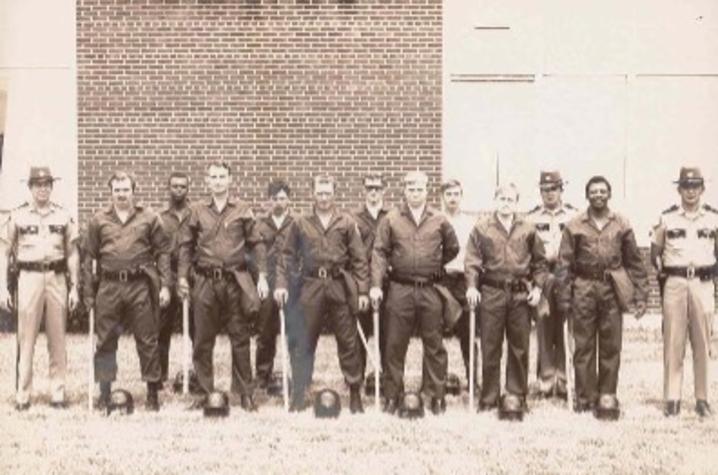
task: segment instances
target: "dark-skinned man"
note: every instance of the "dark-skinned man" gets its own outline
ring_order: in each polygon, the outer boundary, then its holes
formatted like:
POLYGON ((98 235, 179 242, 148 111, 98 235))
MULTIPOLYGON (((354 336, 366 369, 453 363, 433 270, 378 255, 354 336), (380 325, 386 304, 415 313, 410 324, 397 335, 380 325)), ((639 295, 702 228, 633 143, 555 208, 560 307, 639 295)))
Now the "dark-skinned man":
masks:
POLYGON ((158 214, 135 203, 134 196, 136 185, 134 178, 126 172, 116 172, 108 181, 113 201, 110 207, 95 214, 89 221, 85 245, 86 257, 83 266, 84 275, 83 284, 86 309, 95 306, 97 343, 94 360, 95 378, 100 384, 99 407, 108 407, 111 387, 117 373, 116 352, 119 338, 126 326, 133 330, 140 361, 142 380, 147 383, 147 410, 159 411, 158 391, 161 381, 161 368, 158 341, 158 327, 159 309, 169 304, 171 279, 170 260, 170 243, 158 214))
POLYGON ((385 279, 389 280, 384 314, 386 333, 386 375, 384 379, 385 412, 392 414, 397 411, 400 397, 404 390, 403 383, 406 355, 412 332, 418 322, 423 345, 423 389, 431 397, 430 407, 435 416, 446 411, 445 392, 448 361, 443 341, 444 316, 442 296, 436 286, 442 274, 444 265, 451 261, 459 253, 459 244, 452 226, 443 214, 427 205, 428 177, 424 172, 408 172, 403 181, 405 203, 398 208, 391 210, 379 225, 372 255, 370 297, 374 306, 385 298, 383 288, 385 279))
POLYGON ((575 348, 574 355, 576 394, 575 412, 593 411, 597 418, 603 418, 602 414, 611 411, 617 418, 620 413, 618 400, 616 396, 622 343, 623 314, 614 285, 620 285, 614 276, 624 271, 635 289, 635 314, 638 319, 646 312, 647 274, 640 255, 629 220, 607 207, 611 196, 611 186, 607 179, 601 176, 595 176, 589 179, 585 187, 585 195, 589 203, 588 209, 574 217, 564 229, 559 251, 559 272, 563 281, 559 295, 560 311, 572 319, 575 348))
POLYGON ((291 225, 277 270, 276 289, 274 295, 277 302, 282 304, 287 303, 289 276, 301 270, 301 285, 297 304, 291 317, 302 319, 305 335, 298 344, 293 365, 293 393, 290 411, 302 411, 305 407, 305 392, 311 383, 316 346, 323 325, 326 319, 336 338, 339 362, 344 378, 350 389, 350 412, 363 413, 360 391, 362 380, 356 321, 352 308, 354 304, 360 312, 368 309, 368 267, 366 255, 356 223, 350 215, 337 211, 334 204, 335 194, 335 183, 332 177, 318 176, 313 179, 314 206, 311 213, 297 218, 291 225))
POLYGON ((251 313, 258 311, 260 303, 268 294, 266 275, 266 251, 251 208, 248 204, 231 198, 229 192, 232 179, 230 166, 225 162, 211 162, 206 169, 206 182, 211 194, 211 199, 192 204, 190 216, 180 230, 178 276, 178 292, 182 298, 190 297, 189 276, 191 266, 196 280, 191 295, 195 332, 193 362, 198 381, 204 396, 195 401, 195 407, 202 407, 207 395, 214 391, 213 351, 217 335, 225 327, 229 336, 231 347, 232 376, 231 391, 239 395, 242 408, 247 411, 256 411, 250 352, 251 313), (255 286, 247 266, 252 254, 258 270, 258 280, 255 286))
POLYGON ((534 225, 519 216, 516 212, 519 196, 517 189, 513 184, 498 186, 495 193, 495 213, 478 221, 470 235, 465 258, 465 268, 467 287, 467 301, 471 307, 479 304, 482 369, 482 385, 478 411, 494 409, 507 398, 501 399, 500 382, 500 369, 504 335, 507 341, 506 388, 507 394, 519 400, 521 413, 526 410, 526 397, 528 390, 528 371, 530 330, 531 326, 530 307, 537 305, 541 297, 541 289, 546 278, 546 261, 543 243, 537 236, 534 225))

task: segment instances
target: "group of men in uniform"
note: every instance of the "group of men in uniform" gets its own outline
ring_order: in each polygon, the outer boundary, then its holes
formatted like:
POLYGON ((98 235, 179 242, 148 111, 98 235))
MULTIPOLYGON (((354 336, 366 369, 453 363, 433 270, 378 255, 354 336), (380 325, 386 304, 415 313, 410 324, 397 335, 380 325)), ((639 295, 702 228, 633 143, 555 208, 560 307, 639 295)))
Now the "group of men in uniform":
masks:
MULTIPOLYGON (((273 367, 281 311, 285 311, 292 380, 291 411, 303 411, 312 379, 318 337, 325 324, 335 334, 340 367, 349 391, 351 413, 363 412, 360 391, 368 363, 361 335, 379 334, 384 411, 395 414, 402 400, 407 349, 411 336, 417 331, 423 343, 422 387, 434 415, 444 413, 448 362, 443 339, 447 331, 459 338, 467 379, 470 373, 470 310, 477 310, 481 354, 480 411, 509 406, 523 413, 527 403, 531 319, 537 321, 537 392, 544 397, 567 397, 564 321, 568 319, 575 373, 575 409, 613 418, 620 412, 616 395, 621 354, 623 314, 631 303, 638 319, 647 310, 648 278, 629 220, 608 207, 612 185, 602 176, 591 177, 584 188, 589 207, 582 213, 561 200, 565 183, 558 172, 540 172, 541 204, 526 214, 518 213, 519 192, 513 184, 497 186, 493 213, 477 218, 461 211, 462 185, 453 179, 441 185, 442 212, 428 205, 428 175, 410 172, 403 179, 404 202, 390 210, 384 204, 385 179, 377 174, 364 177, 365 203, 354 213, 339 212, 335 204, 337 183, 330 176, 316 176, 312 184, 313 210, 302 216, 290 212, 291 188, 281 179, 268 184, 269 213, 257 218, 249 205, 230 197, 233 180, 229 164, 215 161, 206 167, 207 200, 189 203, 190 176, 175 172, 168 179, 169 204, 160 214, 135 203, 136 182, 131 175, 119 171, 110 178, 111 205, 90 218, 83 241, 84 256, 82 290, 85 305, 96 312, 95 377, 100 386, 99 405, 107 405, 117 370, 117 340, 127 327, 134 333, 149 410, 159 410, 158 392, 168 377, 169 341, 185 299, 192 303, 193 368, 200 396, 194 402, 201 407, 214 388, 213 351, 217 334, 225 328, 231 341, 231 388, 245 410, 256 411, 254 389, 276 385, 273 367), (254 376, 250 361, 251 324, 258 330, 254 376), (505 337, 507 343, 506 380, 502 395, 500 371, 505 337), (380 329, 372 328, 371 308, 381 311, 380 329)), ((3 228, 0 278, 5 278, 10 261, 18 277, 0 284, 0 305, 18 310, 17 410, 30 407, 33 348, 43 317, 50 347, 51 405, 65 407, 65 328, 67 313, 79 304, 78 228, 69 213, 49 200, 55 179, 47 167, 32 167, 28 183, 33 200, 14 210, 3 228)), ((696 411, 702 418, 711 414, 707 393, 708 363, 713 322, 718 228, 718 211, 700 201, 706 185, 698 168, 682 168, 677 182, 681 203, 665 210, 653 232, 651 262, 658 271, 663 301, 665 414, 672 417, 680 412, 683 355, 687 336, 693 347, 696 411)))

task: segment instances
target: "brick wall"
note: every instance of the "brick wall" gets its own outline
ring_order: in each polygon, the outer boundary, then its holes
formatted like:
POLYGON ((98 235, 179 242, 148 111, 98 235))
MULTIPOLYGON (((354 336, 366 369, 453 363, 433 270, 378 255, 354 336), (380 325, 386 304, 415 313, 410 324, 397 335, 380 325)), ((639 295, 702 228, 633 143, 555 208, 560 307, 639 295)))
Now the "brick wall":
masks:
POLYGON ((77 33, 79 124, 79 210, 82 223, 108 199, 106 181, 111 170, 121 168, 137 173, 141 201, 155 207, 163 202, 165 179, 172 170, 189 171, 195 179, 193 193, 203 192, 202 177, 207 160, 223 159, 233 164, 238 196, 262 206, 268 179, 285 176, 293 186, 300 206, 307 205, 311 175, 323 171, 339 178, 338 197, 343 206, 355 206, 360 189, 360 177, 369 169, 385 172, 393 186, 390 200, 396 200, 398 179, 405 170, 420 168, 429 173, 435 186, 441 170, 441 106, 442 0, 77 0, 77 33))

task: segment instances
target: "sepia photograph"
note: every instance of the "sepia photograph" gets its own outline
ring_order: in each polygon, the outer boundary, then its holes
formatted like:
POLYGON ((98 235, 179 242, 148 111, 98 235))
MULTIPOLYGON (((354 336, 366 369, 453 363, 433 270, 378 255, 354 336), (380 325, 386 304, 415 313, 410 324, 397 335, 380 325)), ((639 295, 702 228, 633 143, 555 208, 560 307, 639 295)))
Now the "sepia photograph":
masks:
POLYGON ((718 2, 702 0, 0 0, 0 473, 17 474, 700 474, 718 474, 718 321, 718 2))

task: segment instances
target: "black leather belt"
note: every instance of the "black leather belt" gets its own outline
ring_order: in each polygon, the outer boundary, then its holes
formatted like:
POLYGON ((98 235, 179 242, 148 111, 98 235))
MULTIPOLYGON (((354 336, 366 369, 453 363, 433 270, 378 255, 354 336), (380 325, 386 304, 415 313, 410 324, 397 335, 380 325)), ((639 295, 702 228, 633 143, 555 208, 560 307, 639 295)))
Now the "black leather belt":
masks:
POLYGON ((101 276, 103 280, 107 280, 123 282, 132 281, 137 280, 146 276, 145 272, 139 268, 135 268, 133 269, 126 269, 115 271, 102 270, 101 276))
POLYGON ((715 274, 715 268, 712 266, 707 266, 697 267, 690 266, 686 267, 663 267, 662 272, 669 276, 675 276, 689 279, 698 277, 701 280, 712 280, 715 274))
POLYGON ((240 271, 238 272, 246 271, 246 266, 239 266, 231 268, 215 267, 199 267, 199 266, 195 268, 196 273, 205 277, 210 278, 216 280, 234 280, 234 271, 240 271))
POLYGON ((528 291, 527 287, 525 283, 519 280, 513 279, 501 280, 483 277, 482 276, 479 280, 480 285, 484 285, 495 288, 504 290, 508 292, 520 293, 521 292, 526 292, 528 291))
POLYGON ((399 276, 394 275, 390 275, 390 281, 409 286, 418 287, 420 288, 433 286, 437 281, 439 279, 428 277, 417 277, 415 278, 399 276))
POLYGON ((329 268, 323 267, 319 267, 309 271, 303 272, 304 276, 313 278, 326 279, 338 279, 342 278, 342 273, 340 268, 334 267, 329 268))
POLYGON ((55 260, 57 261, 45 262, 17 262, 17 269, 22 270, 33 272, 47 272, 64 273, 67 269, 67 265, 65 260, 55 260))

